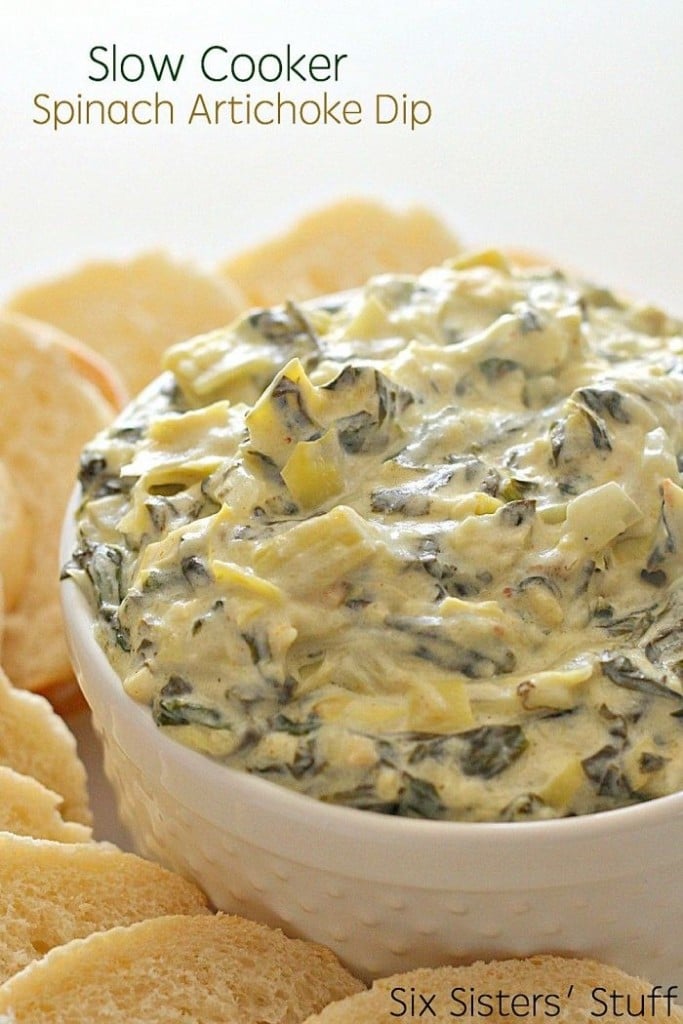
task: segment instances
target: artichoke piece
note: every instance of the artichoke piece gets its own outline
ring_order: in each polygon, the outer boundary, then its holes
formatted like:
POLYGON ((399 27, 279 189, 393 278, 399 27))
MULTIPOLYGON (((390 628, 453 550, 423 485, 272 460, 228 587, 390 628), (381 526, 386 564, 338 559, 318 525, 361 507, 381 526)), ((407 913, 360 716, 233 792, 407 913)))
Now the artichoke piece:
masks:
POLYGON ((317 594, 355 571, 374 556, 381 547, 381 543, 368 523, 351 508, 341 505, 322 515, 304 521, 264 542, 255 553, 254 565, 258 574, 272 580, 294 595, 313 592, 317 594))
POLYGON ((299 507, 306 509, 314 508, 324 503, 329 499, 341 493, 345 484, 342 453, 336 434, 330 430, 315 440, 299 442, 282 470, 281 475, 291 495, 299 507))

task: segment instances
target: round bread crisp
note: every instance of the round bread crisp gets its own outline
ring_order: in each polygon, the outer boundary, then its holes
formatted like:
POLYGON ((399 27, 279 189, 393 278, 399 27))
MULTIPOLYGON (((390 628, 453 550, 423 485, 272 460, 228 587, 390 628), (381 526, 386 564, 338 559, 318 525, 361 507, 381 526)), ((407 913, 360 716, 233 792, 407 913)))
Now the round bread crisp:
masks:
POLYGON ((348 289, 362 284, 370 277, 383 273, 414 273, 457 254, 461 247, 446 225, 428 211, 418 207, 398 213, 373 200, 362 198, 349 198, 331 204, 303 218, 284 234, 227 260, 219 269, 242 290, 249 303, 268 306, 290 300, 301 300, 348 289))
POLYGON ((514 247, 504 249, 503 252, 512 264, 520 268, 529 269, 557 266, 557 263, 531 250, 514 247))
POLYGON ((59 595, 58 543, 66 504, 77 477, 80 451, 85 442, 112 419, 114 409, 90 380, 83 376, 83 352, 75 356, 73 343, 52 327, 24 318, 2 313, 0 323, 0 454, 18 494, 30 527, 30 550, 20 593, 12 611, 7 616, 2 656, 3 666, 17 686, 41 690, 70 678, 72 673, 63 632, 59 595))
POLYGON ((213 276, 190 264, 178 261, 162 252, 145 253, 129 261, 95 261, 59 278, 26 289, 15 295, 9 305, 12 310, 54 324, 100 353, 117 367, 132 395, 158 374, 162 352, 172 343, 229 323, 240 310, 243 300, 241 293, 227 280, 213 276))
POLYGON ((5 610, 11 610, 19 599, 30 556, 31 526, 21 497, 4 462, 0 461, 0 575, 2 579, 5 610))
POLYGON ((82 377, 94 385, 108 403, 116 410, 122 409, 130 398, 128 391, 118 370, 105 358, 89 346, 63 333, 60 339, 68 350, 72 364, 82 377))
POLYGON ((582 1024, 597 1019, 604 1024, 623 1024, 623 1020, 647 1022, 651 1024, 683 1024, 683 1010, 666 1001, 666 978, 656 986, 613 967, 592 960, 539 955, 526 958, 474 963, 466 967, 447 966, 431 969, 420 969, 376 981, 370 990, 331 1005, 305 1020, 304 1024, 391 1024, 398 1019, 426 1019, 444 1024, 457 1019, 469 1024, 484 1020, 491 1024, 507 1024, 522 1019, 528 1024, 544 1024, 554 1019, 564 1024, 582 1024), (627 1016, 627 996, 633 1016, 627 1016))
POLYGON ((87 824, 91 822, 85 769, 78 756, 74 736, 44 697, 15 688, 0 669, 0 765, 5 765, 24 775, 30 775, 63 798, 62 815, 66 820, 87 824))
POLYGON ((124 853, 110 845, 91 842, 71 844, 0 833, 0 983, 54 947, 101 930, 169 914, 208 914, 204 895, 194 884, 156 864, 130 853, 124 853))
POLYGON ((182 1024, 190 1021, 211 1024, 297 1024, 330 1001, 361 990, 363 985, 349 974, 329 950, 311 943, 287 938, 279 931, 240 918, 221 914, 209 917, 166 917, 100 933, 56 949, 0 987, 0 1013, 7 1013, 16 1024, 115 1022, 130 1024, 182 1024))
POLYGON ((58 794, 48 789, 31 776, 21 774, 6 766, 0 766, 0 831, 63 842, 89 842, 92 838, 92 830, 81 823, 65 821, 59 810, 64 801, 58 794))

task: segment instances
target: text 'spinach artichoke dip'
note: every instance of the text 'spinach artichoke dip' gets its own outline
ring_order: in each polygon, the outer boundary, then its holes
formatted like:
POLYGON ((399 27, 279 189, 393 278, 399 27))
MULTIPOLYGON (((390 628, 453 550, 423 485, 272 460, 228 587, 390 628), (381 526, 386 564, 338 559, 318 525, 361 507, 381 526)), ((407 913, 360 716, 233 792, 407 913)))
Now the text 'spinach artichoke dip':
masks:
POLYGON ((166 372, 83 455, 78 548, 67 570, 98 604, 100 640, 131 696, 150 705, 157 724, 178 739, 229 764, 327 801, 406 816, 468 820, 524 820, 596 812, 683 789, 683 339, 680 325, 654 309, 626 305, 608 292, 550 272, 515 272, 491 252, 411 277, 379 276, 361 291, 314 304, 254 312, 232 327, 176 346, 166 355, 166 372))

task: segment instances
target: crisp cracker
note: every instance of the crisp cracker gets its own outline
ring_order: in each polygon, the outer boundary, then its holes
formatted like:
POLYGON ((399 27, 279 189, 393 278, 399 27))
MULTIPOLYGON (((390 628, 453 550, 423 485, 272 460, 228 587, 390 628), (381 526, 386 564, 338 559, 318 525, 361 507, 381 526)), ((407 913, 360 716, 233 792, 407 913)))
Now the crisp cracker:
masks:
POLYGON ((285 233, 226 261, 220 267, 221 272, 241 289, 250 304, 267 306, 290 300, 302 300, 359 286, 372 276, 383 273, 417 273, 458 253, 461 245, 445 224, 427 210, 417 207, 398 213, 370 199, 350 198, 332 204, 305 217, 285 233))
POLYGON ((65 821, 60 811, 64 802, 61 796, 44 786, 33 777, 19 773, 7 766, 0 765, 0 831, 63 842, 89 842, 92 838, 92 829, 80 823, 65 821))
POLYGON ((61 813, 65 819, 87 824, 91 821, 85 769, 78 756, 75 738, 45 697, 15 688, 0 669, 0 765, 7 766, 22 774, 31 776, 63 798, 61 813))
POLYGON ((243 298, 233 284, 218 276, 214 276, 189 263, 179 261, 161 252, 151 252, 126 261, 94 261, 58 278, 25 289, 14 296, 9 305, 11 310, 54 324, 102 355, 118 369, 132 396, 158 374, 162 353, 170 344, 229 323, 241 309, 243 298))
POLYGON ((0 315, 0 456, 16 489, 30 530, 30 547, 20 592, 6 620, 1 663, 16 685, 30 689, 43 689, 71 678, 72 672, 64 635, 59 598, 58 545, 64 513, 77 476, 80 452, 86 441, 111 421, 114 410, 96 387, 80 373, 67 340, 55 328, 21 317, 4 314, 0 315))

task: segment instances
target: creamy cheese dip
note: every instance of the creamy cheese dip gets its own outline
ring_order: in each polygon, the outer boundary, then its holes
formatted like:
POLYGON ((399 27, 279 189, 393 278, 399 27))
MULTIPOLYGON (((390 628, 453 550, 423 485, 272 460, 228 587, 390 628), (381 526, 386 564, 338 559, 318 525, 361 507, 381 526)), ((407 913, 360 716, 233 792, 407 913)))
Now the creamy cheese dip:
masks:
POLYGON ((83 452, 77 549, 65 571, 81 584, 98 610, 98 638, 132 698, 146 704, 165 733, 228 764, 329 802, 405 816, 465 820, 527 820, 602 811, 683 789, 683 340, 681 325, 651 307, 628 305, 608 292, 552 272, 514 272, 497 253, 485 253, 412 277, 381 276, 357 292, 313 303, 252 312, 233 326, 175 346, 166 354, 165 373, 83 452))

